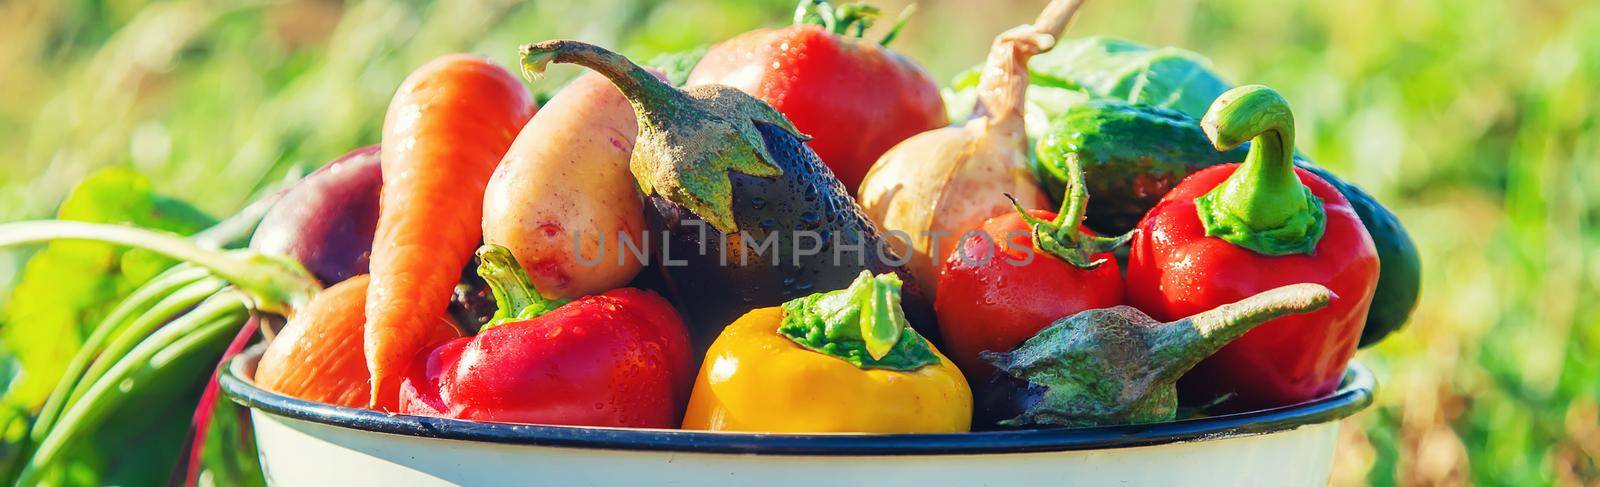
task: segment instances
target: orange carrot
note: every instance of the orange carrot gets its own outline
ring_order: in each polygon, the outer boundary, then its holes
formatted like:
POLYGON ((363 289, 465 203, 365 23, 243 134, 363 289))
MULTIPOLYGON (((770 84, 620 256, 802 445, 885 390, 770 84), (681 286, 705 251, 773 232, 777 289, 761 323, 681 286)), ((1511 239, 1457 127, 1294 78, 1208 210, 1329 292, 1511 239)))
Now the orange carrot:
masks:
POLYGON ((453 290, 480 241, 483 197, 488 179, 520 129, 537 109, 530 95, 518 77, 487 60, 467 55, 446 55, 421 67, 407 77, 392 100, 384 124, 381 159, 384 177, 379 220, 370 261, 371 281, 367 295, 364 349, 371 378, 371 405, 394 392, 407 364, 424 348, 435 321, 444 315, 453 290))
MULTIPOLYGON (((364 309, 369 280, 367 275, 359 275, 333 286, 318 294, 287 323, 263 353, 254 378, 256 385, 265 389, 296 398, 351 407, 367 407, 370 399, 369 386, 370 377, 363 352, 364 309)), ((439 319, 439 325, 430 330, 429 341, 435 343, 459 336, 459 330, 439 319)))

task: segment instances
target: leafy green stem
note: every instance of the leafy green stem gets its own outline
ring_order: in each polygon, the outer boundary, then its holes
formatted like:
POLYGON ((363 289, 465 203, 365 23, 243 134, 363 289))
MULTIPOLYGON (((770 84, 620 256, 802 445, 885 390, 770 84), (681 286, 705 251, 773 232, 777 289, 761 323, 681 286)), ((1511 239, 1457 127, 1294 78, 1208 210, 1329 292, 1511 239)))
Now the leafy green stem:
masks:
POLYGON ((4 247, 62 239, 97 241, 144 249, 201 266, 239 287, 251 301, 254 308, 271 313, 285 315, 306 302, 321 288, 319 282, 299 264, 288 259, 272 257, 246 250, 226 252, 203 248, 186 238, 174 234, 121 225, 51 220, 42 220, 0 224, 0 247, 4 247))
POLYGON ((233 215, 193 235, 194 242, 202 248, 217 249, 245 246, 265 216, 287 193, 289 188, 285 187, 277 190, 250 203, 233 215))
POLYGON ((196 282, 174 292, 128 323, 125 328, 116 331, 100 354, 83 373, 68 397, 68 403, 76 402, 88 393, 88 389, 118 361, 155 332, 192 309, 207 299, 226 288, 227 284, 214 276, 196 282))
POLYGON ((103 358, 115 358, 103 353, 109 339, 137 317, 147 313, 172 294, 208 276, 204 269, 184 264, 179 264, 159 275, 135 291, 122 301, 97 325, 72 358, 41 409, 30 433, 35 440, 40 439, 53 424, 56 416, 68 401, 70 394, 85 377, 85 372, 95 360, 103 358))
POLYGON ((83 434, 95 429, 125 401, 126 397, 171 367, 181 357, 210 350, 220 340, 224 340, 248 318, 247 297, 239 292, 230 290, 217 293, 202 303, 193 311, 157 330, 113 365, 104 376, 98 378, 83 396, 69 405, 60 417, 59 421, 39 442, 14 480, 13 485, 36 485, 42 474, 83 434))

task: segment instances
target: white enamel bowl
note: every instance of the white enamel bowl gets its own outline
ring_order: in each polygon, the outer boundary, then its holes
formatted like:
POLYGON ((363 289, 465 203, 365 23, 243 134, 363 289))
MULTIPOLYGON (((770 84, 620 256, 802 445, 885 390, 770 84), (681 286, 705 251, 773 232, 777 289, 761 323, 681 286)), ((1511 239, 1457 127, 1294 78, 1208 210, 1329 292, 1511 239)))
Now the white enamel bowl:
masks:
POLYGON ((1340 420, 1371 404, 1375 382, 1367 369, 1353 362, 1340 389, 1326 398, 1297 405, 1254 412, 1146 425, 1094 428, 1067 428, 949 434, 866 435, 779 435, 486 423, 388 414, 297 400, 257 388, 249 381, 260 353, 258 349, 234 360, 221 378, 221 388, 235 402, 250 407, 262 463, 270 482, 286 486, 537 485, 681 485, 699 487, 727 485, 870 485, 874 486, 997 485, 1251 485, 1302 486, 1327 484, 1340 420))

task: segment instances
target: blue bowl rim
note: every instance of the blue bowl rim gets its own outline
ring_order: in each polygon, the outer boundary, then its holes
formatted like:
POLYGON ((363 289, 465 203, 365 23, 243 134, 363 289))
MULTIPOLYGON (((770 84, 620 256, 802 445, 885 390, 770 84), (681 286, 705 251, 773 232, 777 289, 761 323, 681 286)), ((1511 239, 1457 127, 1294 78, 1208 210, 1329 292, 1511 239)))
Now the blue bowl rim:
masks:
POLYGON ((1149 424, 1080 428, 1048 428, 945 434, 767 434, 499 423, 392 414, 300 400, 261 389, 245 378, 244 370, 252 370, 262 350, 258 347, 236 357, 219 377, 221 391, 234 402, 259 412, 346 429, 418 437, 503 444, 619 450, 778 455, 939 455, 1047 452, 1125 448, 1265 434, 1339 420, 1360 411, 1372 403, 1376 382, 1369 368, 1352 360, 1339 389, 1326 397, 1290 406, 1232 414, 1149 424))

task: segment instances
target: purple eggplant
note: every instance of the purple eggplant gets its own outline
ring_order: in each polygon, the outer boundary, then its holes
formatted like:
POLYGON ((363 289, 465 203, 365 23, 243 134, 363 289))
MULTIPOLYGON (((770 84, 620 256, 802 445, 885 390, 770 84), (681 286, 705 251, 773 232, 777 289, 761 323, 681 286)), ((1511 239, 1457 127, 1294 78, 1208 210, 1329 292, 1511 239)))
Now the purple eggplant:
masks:
POLYGON ((382 183, 378 144, 354 150, 325 165, 292 186, 264 217, 249 244, 250 249, 267 254, 291 257, 300 262, 325 285, 332 285, 353 276, 367 273, 371 248, 379 213, 379 199, 382 183))
POLYGON ((601 73, 615 83, 634 108, 641 128, 630 159, 630 170, 647 200, 644 217, 656 240, 644 242, 652 250, 651 263, 658 268, 688 319, 699 343, 707 344, 729 323, 751 309, 772 306, 821 291, 843 289, 863 271, 899 274, 905 283, 901 300, 907 319, 927 338, 937 341, 931 305, 906 273, 902 261, 832 172, 804 142, 808 140, 781 113, 760 100, 729 87, 713 85, 677 90, 619 54, 578 41, 556 40, 522 46, 523 72, 538 76, 550 62, 579 64, 601 73))

